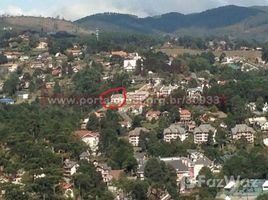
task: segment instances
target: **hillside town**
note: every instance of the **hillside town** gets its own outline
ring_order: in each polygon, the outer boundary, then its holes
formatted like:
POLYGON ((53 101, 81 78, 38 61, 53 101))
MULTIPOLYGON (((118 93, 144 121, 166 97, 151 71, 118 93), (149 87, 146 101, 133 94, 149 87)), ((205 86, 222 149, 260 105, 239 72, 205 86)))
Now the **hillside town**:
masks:
POLYGON ((178 45, 178 38, 166 38, 159 40, 148 41, 146 48, 132 40, 134 34, 124 41, 114 45, 115 36, 111 35, 108 41, 109 48, 102 39, 102 35, 94 34, 85 38, 71 36, 59 38, 51 34, 28 31, 18 31, 5 27, 1 35, 0 66, 0 133, 0 199, 114 199, 118 200, 133 199, 155 199, 160 200, 183 199, 198 199, 202 200, 219 199, 253 199, 268 193, 268 133, 268 88, 267 47, 252 47, 242 46, 237 49, 231 48, 227 41, 217 39, 205 41, 206 47, 195 54, 171 54, 165 53, 167 49, 188 49, 178 45), (207 185, 216 180, 225 180, 218 186, 207 185), (101 104, 100 95, 106 93, 105 106, 101 104), (257 53, 257 57, 245 57, 245 52, 257 53), (104 93, 112 89, 117 89, 112 92, 104 93), (229 56, 230 51, 234 56, 229 56))

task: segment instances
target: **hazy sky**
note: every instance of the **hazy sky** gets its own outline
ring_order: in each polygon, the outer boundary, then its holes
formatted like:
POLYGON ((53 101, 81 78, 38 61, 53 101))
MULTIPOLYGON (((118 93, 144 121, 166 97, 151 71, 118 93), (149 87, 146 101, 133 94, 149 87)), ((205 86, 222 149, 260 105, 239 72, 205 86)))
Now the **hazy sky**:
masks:
POLYGON ((0 14, 22 15, 45 16, 50 16, 54 17, 58 15, 66 19, 73 20, 96 13, 109 12, 116 12, 134 14, 142 17, 150 15, 156 15, 176 11, 174 12, 189 13, 203 11, 207 9, 232 4, 243 6, 262 5, 268 5, 268 0, 0 0, 0 14))

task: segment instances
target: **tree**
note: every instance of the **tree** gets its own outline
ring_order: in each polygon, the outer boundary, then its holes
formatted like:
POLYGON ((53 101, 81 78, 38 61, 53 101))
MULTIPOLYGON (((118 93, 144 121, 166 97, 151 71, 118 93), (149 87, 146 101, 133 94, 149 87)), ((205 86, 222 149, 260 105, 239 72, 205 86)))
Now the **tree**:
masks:
POLYGON ((226 54, 224 53, 222 53, 219 58, 220 63, 223 62, 223 61, 226 56, 226 54))
POLYGON ((137 165, 137 162, 133 154, 133 149, 131 145, 125 140, 121 139, 117 141, 116 148, 114 147, 112 147, 113 151, 109 153, 110 161, 111 162, 109 162, 113 169, 124 169, 128 172, 132 172, 131 171, 136 169, 137 165))
POLYGON ((197 179, 198 180, 206 180, 203 182, 198 184, 202 186, 201 187, 199 191, 199 195, 201 198, 202 199, 214 199, 216 197, 217 193, 217 187, 212 187, 207 184, 212 182, 208 180, 212 180, 215 179, 214 175, 208 167, 203 167, 200 171, 198 176, 197 179), (202 179, 200 178, 202 175, 202 179))
POLYGON ((160 161, 156 158, 152 158, 147 161, 147 162, 144 169, 144 175, 149 181, 153 186, 154 184, 156 190, 161 189, 166 189, 172 197, 174 199, 178 199, 178 195, 176 177, 176 172, 174 168, 165 164, 163 161, 160 161))
POLYGON ((268 198, 268 194, 265 194, 258 196, 256 200, 267 200, 268 198))
POLYGON ((1 54, 0 55, 0 64, 6 64, 8 61, 7 57, 5 55, 1 54))
POLYGON ((262 49, 262 58, 266 63, 268 60, 268 44, 265 44, 263 48, 262 49))
POLYGON ((2 189, 5 190, 4 199, 9 200, 27 200, 31 199, 29 194, 24 191, 20 188, 21 187, 16 185, 10 184, 6 184, 8 185, 4 185, 2 189))
POLYGON ((60 94, 61 92, 61 88, 58 81, 57 82, 56 80, 55 85, 53 90, 54 94, 60 94))
POLYGON ((149 180, 153 182, 162 184, 165 177, 164 170, 163 172, 162 166, 160 162, 157 158, 151 158, 153 159, 149 159, 146 164, 144 170, 144 176, 149 180))
POLYGON ((77 73, 73 78, 74 88, 75 92, 86 94, 93 95, 99 92, 100 89, 102 84, 101 79, 101 72, 97 65, 96 67, 95 64, 93 67, 89 67, 89 66, 82 70, 77 73))
POLYGON ((16 73, 12 73, 6 81, 4 82, 3 91, 9 95, 11 95, 11 96, 15 94, 16 93, 19 82, 19 78, 17 74, 16 73))
POLYGON ((87 124, 87 129, 93 131, 98 131, 100 127, 100 122, 95 113, 93 113, 89 115, 89 120, 87 124))
POLYGON ((211 131, 209 131, 208 138, 207 145, 212 146, 214 145, 214 133, 211 131))
POLYGON ((141 123, 143 118, 141 117, 143 116, 137 116, 139 115, 135 116, 134 116, 132 124, 133 128, 140 127, 141 127, 141 123))
POLYGON ((80 193, 80 197, 83 199, 95 199, 100 198, 104 199, 104 197, 110 197, 106 199, 109 200, 115 199, 111 196, 112 195, 107 193, 107 187, 106 187, 104 182, 103 182, 101 174, 97 172, 93 164, 85 160, 79 162, 79 166, 78 173, 75 174, 73 178, 75 188, 77 188, 80 193))
POLYGON ((262 111, 264 105, 264 101, 263 97, 258 97, 256 101, 256 107, 258 111, 262 111))
POLYGON ((225 145, 227 141, 227 135, 228 135, 227 131, 221 128, 219 130, 218 128, 215 138, 216 142, 219 144, 220 148, 224 148, 222 147, 225 145))

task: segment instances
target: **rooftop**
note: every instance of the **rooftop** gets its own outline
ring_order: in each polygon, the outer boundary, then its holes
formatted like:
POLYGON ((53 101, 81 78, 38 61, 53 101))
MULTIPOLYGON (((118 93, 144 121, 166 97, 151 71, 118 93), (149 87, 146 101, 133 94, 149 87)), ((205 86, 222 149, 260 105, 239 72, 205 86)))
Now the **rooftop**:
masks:
POLYGON ((94 132, 86 130, 79 130, 75 132, 75 135, 79 138, 81 139, 87 137, 98 137, 99 135, 99 133, 94 132))
POLYGON ((208 131, 214 132, 217 130, 209 124, 203 124, 198 127, 194 129, 194 133, 203 133, 206 132, 204 133, 210 132, 208 131))
POLYGON ((252 128, 248 126, 245 124, 238 124, 233 128, 231 130, 232 134, 235 134, 239 132, 248 132, 255 133, 256 131, 252 128))

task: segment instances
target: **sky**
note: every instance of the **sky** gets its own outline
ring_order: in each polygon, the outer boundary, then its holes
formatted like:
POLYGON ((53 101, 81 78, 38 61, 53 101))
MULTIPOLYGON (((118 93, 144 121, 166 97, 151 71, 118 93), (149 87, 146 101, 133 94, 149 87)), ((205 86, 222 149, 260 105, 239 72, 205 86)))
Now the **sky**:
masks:
POLYGON ((190 13, 203 11, 209 9, 230 4, 242 6, 263 5, 268 6, 268 0, 0 0, 0 14, 40 16, 49 17, 54 17, 59 16, 62 18, 69 20, 75 20, 93 14, 107 12, 114 12, 132 14, 139 16, 139 17, 152 16, 170 12, 178 12, 186 14, 190 13))

